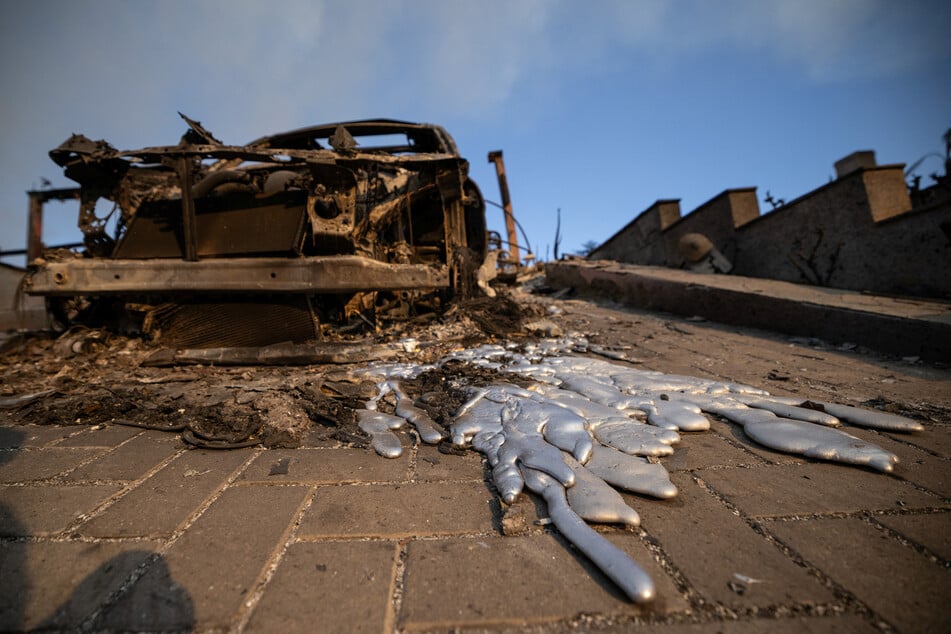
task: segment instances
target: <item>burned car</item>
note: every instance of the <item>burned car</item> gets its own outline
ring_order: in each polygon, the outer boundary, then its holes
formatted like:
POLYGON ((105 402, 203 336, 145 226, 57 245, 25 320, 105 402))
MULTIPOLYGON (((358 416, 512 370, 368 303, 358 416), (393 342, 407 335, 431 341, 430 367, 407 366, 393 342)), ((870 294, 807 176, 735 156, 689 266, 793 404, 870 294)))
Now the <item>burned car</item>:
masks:
POLYGON ((224 145, 199 123, 182 115, 189 128, 177 145, 120 152, 107 143, 75 135, 49 154, 81 188, 69 195, 79 199, 79 227, 83 234, 83 250, 48 250, 32 260, 25 284, 28 293, 46 296, 59 321, 121 315, 169 344, 183 346, 260 345, 321 339, 326 328, 374 327, 379 319, 407 319, 423 311, 438 310, 450 298, 477 293, 476 274, 487 253, 485 203, 450 135, 440 126, 381 119, 319 125, 264 137, 243 146, 224 145), (100 213, 104 200, 112 211, 100 213))

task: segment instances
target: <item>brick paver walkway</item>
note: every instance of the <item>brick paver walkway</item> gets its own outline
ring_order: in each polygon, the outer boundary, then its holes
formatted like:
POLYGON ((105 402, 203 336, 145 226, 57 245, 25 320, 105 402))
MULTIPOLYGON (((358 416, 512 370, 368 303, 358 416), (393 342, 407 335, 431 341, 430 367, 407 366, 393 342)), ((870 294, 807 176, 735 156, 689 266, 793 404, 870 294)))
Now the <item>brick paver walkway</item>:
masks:
MULTIPOLYGON (((913 437, 850 429, 898 454, 902 461, 895 475, 801 459, 754 446, 736 426, 717 421, 710 432, 688 435, 666 463, 681 494, 669 502, 626 496, 642 517, 641 529, 599 528, 652 574, 659 594, 652 606, 635 606, 543 521, 544 505, 526 498, 519 502, 529 530, 518 536, 501 535, 501 510, 478 454, 446 455, 405 438, 405 456, 387 461, 366 450, 319 442, 294 450, 245 449, 219 452, 185 448, 176 435, 121 426, 0 426, 0 630, 38 629, 374 632, 462 629, 490 630, 593 631, 710 632, 948 631, 951 624, 951 480, 948 475, 951 428, 944 421, 913 437)), ((779 339, 753 345, 755 334, 730 334, 750 340, 750 367, 789 345, 779 339)), ((713 334, 702 351, 701 325, 682 323, 696 334, 688 343, 699 364, 716 358, 713 334)), ((852 381, 865 381, 877 360, 853 357, 852 381)))

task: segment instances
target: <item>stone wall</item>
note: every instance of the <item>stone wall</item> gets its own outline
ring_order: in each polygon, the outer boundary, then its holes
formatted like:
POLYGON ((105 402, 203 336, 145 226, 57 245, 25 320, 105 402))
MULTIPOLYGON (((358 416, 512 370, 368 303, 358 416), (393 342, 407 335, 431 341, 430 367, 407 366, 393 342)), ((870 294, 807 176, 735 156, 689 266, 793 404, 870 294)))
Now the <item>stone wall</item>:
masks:
POLYGON ((866 160, 837 179, 761 216, 754 188, 728 189, 682 218, 677 200, 659 200, 597 249, 588 258, 680 268, 686 264, 678 251, 678 242, 685 233, 703 233, 733 265, 735 274, 855 290, 951 298, 951 200, 913 210, 901 165, 869 166, 866 160))

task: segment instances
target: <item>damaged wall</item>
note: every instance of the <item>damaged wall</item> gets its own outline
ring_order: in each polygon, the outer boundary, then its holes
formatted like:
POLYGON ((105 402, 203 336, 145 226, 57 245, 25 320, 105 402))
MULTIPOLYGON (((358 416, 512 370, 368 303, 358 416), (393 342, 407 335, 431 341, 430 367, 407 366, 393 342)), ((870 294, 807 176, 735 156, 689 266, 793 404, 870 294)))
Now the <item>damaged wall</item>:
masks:
POLYGON ((951 199, 924 207, 913 207, 904 179, 903 165, 871 166, 865 164, 765 215, 760 215, 755 188, 728 189, 684 217, 680 217, 679 200, 659 200, 594 251, 588 258, 681 268, 686 264, 678 249, 678 240, 687 233, 704 234, 732 263, 736 274, 846 289, 936 297, 951 297, 951 281, 946 272, 951 269, 951 199))

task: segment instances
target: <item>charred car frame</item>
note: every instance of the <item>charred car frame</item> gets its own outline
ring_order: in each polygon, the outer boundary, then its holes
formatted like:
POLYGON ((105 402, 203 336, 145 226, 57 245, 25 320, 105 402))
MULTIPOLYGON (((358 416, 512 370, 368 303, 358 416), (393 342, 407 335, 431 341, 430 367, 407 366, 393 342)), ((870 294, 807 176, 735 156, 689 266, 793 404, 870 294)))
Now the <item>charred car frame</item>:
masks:
MULTIPOLYGON (((61 191, 61 198, 79 198, 83 251, 52 250, 32 254, 25 286, 29 293, 48 297, 62 322, 105 306, 114 314, 118 307, 140 313, 143 328, 181 345, 246 345, 322 338, 322 326, 356 320, 372 324, 377 317, 406 318, 441 305, 449 296, 476 293, 476 274, 487 253, 485 202, 449 134, 440 126, 389 120, 366 120, 315 126, 264 137, 241 147, 222 144, 198 122, 181 115, 190 126, 178 145, 119 152, 106 142, 75 135, 49 154, 81 188, 61 191), (102 200, 113 203, 111 213, 96 215, 102 200)), ((31 251, 40 242, 34 234, 47 196, 31 196, 31 251)))

